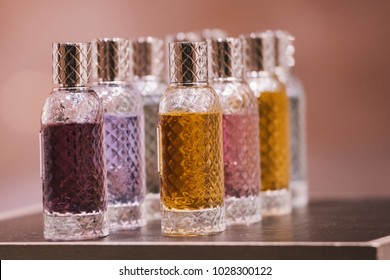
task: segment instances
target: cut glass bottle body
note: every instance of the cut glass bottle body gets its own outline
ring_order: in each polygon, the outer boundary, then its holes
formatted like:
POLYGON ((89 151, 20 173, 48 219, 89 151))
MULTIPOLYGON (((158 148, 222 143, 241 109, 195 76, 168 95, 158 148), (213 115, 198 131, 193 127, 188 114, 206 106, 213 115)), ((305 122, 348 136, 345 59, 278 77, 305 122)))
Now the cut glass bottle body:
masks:
POLYGON ((145 221, 143 211, 143 204, 145 197, 145 175, 144 152, 144 126, 143 111, 141 103, 141 98, 138 92, 125 83, 119 82, 98 83, 94 88, 103 101, 104 113, 105 143, 105 152, 108 190, 108 209, 110 225, 110 229, 130 229, 139 227, 145 225, 145 221))
POLYGON ((279 75, 280 79, 286 84, 286 90, 289 102, 290 116, 290 154, 291 152, 290 161, 290 185, 293 207, 299 208, 300 207, 304 207, 308 202, 308 191, 307 168, 306 134, 305 115, 305 99, 304 90, 301 81, 291 71, 285 71, 279 75))
POLYGON ((161 198, 162 217, 161 219, 162 233, 169 235, 206 235, 225 230, 224 213, 224 200, 222 142, 222 115, 218 97, 214 90, 206 85, 194 86, 171 85, 164 94, 161 100, 159 108, 159 134, 161 198))
POLYGON ((247 78, 248 83, 257 97, 259 114, 260 146, 261 180, 262 215, 279 215, 286 214, 291 212, 291 194, 289 188, 290 169, 289 165, 290 161, 289 126, 289 105, 284 85, 273 75, 266 72, 261 72, 256 76, 247 78))
POLYGON ((167 86, 160 78, 149 76, 143 77, 136 77, 131 84, 141 93, 144 113, 145 137, 145 154, 146 176, 146 188, 147 192, 145 200, 145 208, 146 218, 149 220, 161 219, 160 208, 160 190, 157 157, 157 137, 158 115, 159 104, 161 97, 167 86))
POLYGON ((259 131, 258 127, 259 123, 257 100, 253 93, 247 84, 238 80, 236 81, 216 81, 211 84, 219 96, 223 113, 223 149, 224 171, 225 199, 225 218, 227 224, 250 224, 261 220, 261 208, 259 196, 260 186, 259 138, 259 131))
POLYGON ((107 196, 103 144, 103 115, 101 102, 95 92, 85 87, 76 87, 74 88, 61 88, 55 89, 46 100, 42 111, 41 122, 42 179, 43 185, 44 231, 44 239, 55 240, 82 240, 108 236, 107 203, 107 196))

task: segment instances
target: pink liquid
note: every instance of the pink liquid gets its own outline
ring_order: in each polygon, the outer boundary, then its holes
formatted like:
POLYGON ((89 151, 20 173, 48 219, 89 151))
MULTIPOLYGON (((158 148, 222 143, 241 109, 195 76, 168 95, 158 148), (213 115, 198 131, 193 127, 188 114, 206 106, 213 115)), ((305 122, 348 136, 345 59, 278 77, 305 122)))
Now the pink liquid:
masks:
POLYGON ((223 149, 224 163, 225 197, 235 197, 237 198, 257 195, 260 189, 259 143, 258 136, 258 115, 231 115, 225 114, 223 117, 223 149))

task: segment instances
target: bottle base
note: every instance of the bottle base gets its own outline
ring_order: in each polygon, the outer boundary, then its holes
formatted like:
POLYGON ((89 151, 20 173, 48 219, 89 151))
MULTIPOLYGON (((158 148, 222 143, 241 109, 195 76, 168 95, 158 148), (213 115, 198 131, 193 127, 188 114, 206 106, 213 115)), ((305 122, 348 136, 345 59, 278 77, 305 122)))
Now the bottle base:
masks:
POLYGON ((161 231, 163 235, 177 236, 182 235, 188 236, 209 235, 215 234, 224 231, 226 227, 224 219, 224 207, 218 207, 210 209, 186 211, 180 210, 168 210, 163 205, 161 213, 161 231))
POLYGON ((161 219, 160 200, 160 194, 158 193, 148 193, 146 196, 144 204, 145 204, 145 214, 146 220, 159 220, 161 219))
POLYGON ((234 197, 226 198, 225 201, 225 219, 227 225, 233 225, 244 224, 249 225, 261 221, 261 204, 259 196, 251 196, 247 197, 243 197, 239 198, 234 197))
POLYGON ((109 229, 107 213, 108 212, 75 214, 69 213, 64 214, 56 213, 50 213, 44 210, 44 239, 48 240, 57 241, 80 240, 87 240, 101 238, 107 236, 109 233, 109 229))
POLYGON ((146 225, 146 221, 144 218, 144 213, 143 204, 137 203, 133 203, 129 204, 109 205, 108 210, 109 224, 110 230, 120 230, 135 229, 146 225))
POLYGON ((307 206, 308 202, 308 185, 306 181, 301 180, 297 181, 291 181, 290 183, 290 187, 292 198, 292 204, 294 208, 301 208, 307 206))
POLYGON ((291 213, 292 209, 291 202, 291 195, 290 191, 286 189, 281 189, 283 190, 261 191, 262 216, 274 216, 285 215, 291 213))

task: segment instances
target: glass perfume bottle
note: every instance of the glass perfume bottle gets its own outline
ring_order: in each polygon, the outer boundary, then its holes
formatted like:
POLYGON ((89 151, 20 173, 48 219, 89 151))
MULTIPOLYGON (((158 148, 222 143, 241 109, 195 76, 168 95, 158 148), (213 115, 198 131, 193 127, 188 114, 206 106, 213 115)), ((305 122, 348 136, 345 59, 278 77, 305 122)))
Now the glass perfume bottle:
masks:
POLYGON ((161 219, 160 208, 160 197, 159 176, 157 166, 157 136, 156 131, 158 123, 158 108, 161 97, 167 86, 162 77, 164 73, 164 40, 153 37, 141 37, 132 41, 132 48, 133 52, 132 56, 133 64, 132 62, 133 74, 132 85, 139 91, 142 96, 145 124, 145 151, 146 173, 146 186, 147 192, 145 200, 145 216, 147 220, 161 219))
POLYGON ((138 228, 146 224, 143 211, 143 204, 145 196, 145 174, 144 151, 144 122, 141 95, 125 80, 129 77, 130 63, 130 47, 128 39, 117 38, 109 39, 96 39, 93 44, 94 54, 93 73, 95 81, 93 88, 102 100, 104 109, 105 153, 108 190, 108 209, 110 229, 115 230, 138 228))
POLYGON ((275 71, 280 81, 286 85, 286 90, 289 102, 290 116, 290 186, 292 197, 292 203, 294 208, 305 207, 308 203, 308 191, 307 168, 306 138, 305 107, 305 97, 303 85, 298 77, 294 74, 293 69, 295 63, 293 55, 295 51, 293 43, 294 37, 287 32, 279 30, 275 32, 276 40, 276 64, 275 71))
POLYGON ((289 115, 288 100, 284 84, 280 82, 274 73, 275 57, 275 39, 272 31, 267 32, 253 33, 245 37, 246 45, 246 79, 249 85, 257 97, 259 113, 260 147, 261 177, 261 188, 262 210, 262 215, 283 215, 291 212, 291 196, 289 188, 290 173, 289 166, 290 161, 289 148, 289 115))
POLYGON ((174 42, 169 44, 170 64, 170 85, 163 95, 159 107, 159 164, 161 195, 161 225, 162 233, 166 235, 204 235, 213 234, 225 230, 224 213, 224 198, 222 144, 222 112, 218 96, 208 84, 207 65, 207 42, 174 42))
POLYGON ((44 103, 41 118, 41 153, 43 193, 44 238, 48 240, 81 240, 92 239, 107 236, 109 232, 107 216, 107 197, 103 145, 103 115, 102 104, 96 93, 88 86, 91 62, 90 43, 53 43, 53 83, 58 85, 51 93, 44 103))
POLYGON ((261 220, 261 207, 259 195, 260 188, 259 123, 257 99, 252 91, 243 79, 243 41, 238 38, 216 38, 209 41, 209 50, 211 66, 210 83, 219 96, 222 108, 224 177, 225 195, 225 218, 227 225, 234 224, 251 224, 261 220))

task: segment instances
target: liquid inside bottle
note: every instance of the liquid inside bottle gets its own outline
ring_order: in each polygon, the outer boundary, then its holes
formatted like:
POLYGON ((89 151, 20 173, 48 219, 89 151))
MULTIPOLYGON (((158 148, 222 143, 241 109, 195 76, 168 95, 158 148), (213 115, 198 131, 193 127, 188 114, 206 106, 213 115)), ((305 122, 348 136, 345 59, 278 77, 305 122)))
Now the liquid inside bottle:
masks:
POLYGON ((223 197, 221 194, 223 190, 223 177, 221 176, 222 166, 221 136, 219 132, 221 128, 221 115, 216 113, 180 113, 176 114, 168 114, 160 115, 159 126, 162 135, 161 142, 162 157, 163 163, 160 172, 161 179, 162 207, 168 210, 172 209, 186 211, 192 210, 199 211, 199 215, 203 215, 204 211, 218 211, 222 212, 223 197))
POLYGON ((236 114, 223 114, 223 149, 224 175, 226 215, 227 224, 248 224, 260 221, 261 218, 259 196, 260 182, 259 163, 258 118, 258 114, 252 114, 244 115, 236 114))
MULTIPOLYGON (((106 158, 106 163, 108 187, 109 193, 108 200, 110 207, 115 208, 115 212, 121 212, 120 209, 125 207, 127 213, 132 213, 140 211, 140 202, 144 200, 143 175, 142 168, 143 164, 143 160, 141 152, 143 145, 141 136, 140 117, 137 115, 123 116, 106 114, 104 118, 105 120, 105 136, 106 158), (128 207, 133 208, 133 211, 128 211, 128 207)), ((137 226, 140 221, 129 218, 125 223, 133 223, 137 226)), ((141 217, 142 215, 139 214, 135 216, 141 217)))
POLYGON ((260 122, 260 151, 262 191, 288 189, 289 183, 289 145, 288 134, 289 130, 288 109, 288 102, 287 97, 284 91, 278 92, 264 92, 258 97, 258 101, 260 122))
POLYGON ((88 214, 101 213, 106 209, 104 183, 105 178, 101 154, 103 153, 102 138, 102 125, 98 123, 68 123, 64 124, 51 124, 42 126, 43 161, 44 175, 43 192, 44 208, 47 213, 60 215, 68 213, 75 214, 90 213, 88 214))

